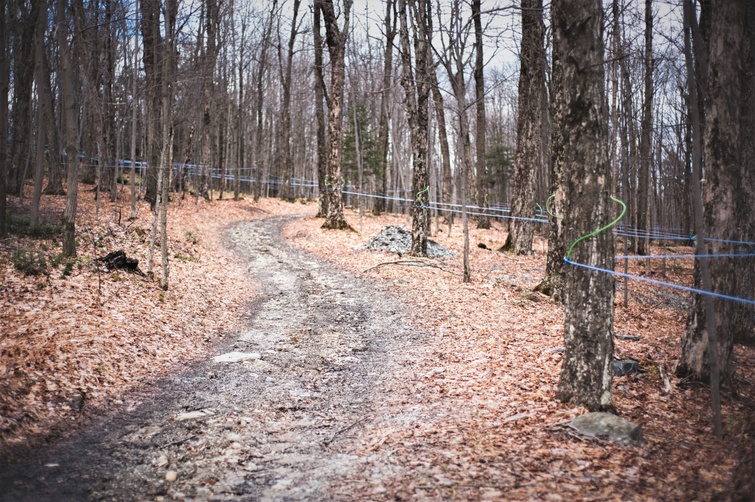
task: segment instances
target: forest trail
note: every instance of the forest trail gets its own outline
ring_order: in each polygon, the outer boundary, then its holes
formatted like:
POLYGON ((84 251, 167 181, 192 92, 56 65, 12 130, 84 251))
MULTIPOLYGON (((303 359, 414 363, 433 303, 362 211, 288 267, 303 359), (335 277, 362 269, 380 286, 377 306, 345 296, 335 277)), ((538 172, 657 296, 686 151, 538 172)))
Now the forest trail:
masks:
MULTIPOLYGON (((248 271, 265 290, 247 329, 184 372, 154 386, 146 395, 137 396, 142 403, 120 416, 108 418, 71 439, 49 448, 25 465, 18 465, 0 474, 0 500, 137 500, 208 499, 299 500, 352 498, 356 492, 342 493, 330 489, 363 471, 365 459, 354 454, 356 447, 372 438, 359 438, 366 425, 375 420, 408 423, 417 417, 390 415, 381 395, 382 384, 413 363, 426 350, 425 337, 410 326, 398 300, 360 280, 286 244, 279 230, 292 217, 274 217, 232 225, 227 232, 228 242, 248 264, 248 271)), ((367 476, 376 484, 394 467, 376 464, 372 458, 367 476)))

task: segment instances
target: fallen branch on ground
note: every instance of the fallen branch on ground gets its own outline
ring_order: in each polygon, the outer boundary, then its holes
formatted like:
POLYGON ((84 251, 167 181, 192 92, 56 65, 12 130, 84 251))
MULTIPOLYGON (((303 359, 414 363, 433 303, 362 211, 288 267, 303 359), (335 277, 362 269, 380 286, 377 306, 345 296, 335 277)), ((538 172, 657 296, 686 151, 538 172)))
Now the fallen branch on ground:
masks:
POLYGON ((428 261, 418 260, 396 260, 398 261, 383 262, 368 268, 362 271, 363 274, 371 270, 376 269, 382 266, 391 265, 401 265, 421 267, 427 267, 436 268, 447 273, 454 275, 460 275, 456 273, 446 269, 428 261))

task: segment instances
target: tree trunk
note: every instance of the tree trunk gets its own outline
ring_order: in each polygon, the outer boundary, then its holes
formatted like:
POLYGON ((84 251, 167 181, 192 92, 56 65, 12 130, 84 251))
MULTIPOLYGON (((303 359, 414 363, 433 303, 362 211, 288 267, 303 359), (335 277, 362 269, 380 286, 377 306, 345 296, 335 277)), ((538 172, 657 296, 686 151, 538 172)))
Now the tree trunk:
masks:
MULTIPOLYGON (((710 40, 710 54, 705 106, 704 149, 705 169, 704 202, 704 236, 709 240, 699 243, 712 254, 737 252, 730 243, 720 242, 741 240, 739 233, 740 219, 749 217, 750 210, 748 206, 740 208, 737 203, 746 174, 742 169, 740 130, 743 92, 743 53, 744 21, 747 8, 744 0, 717 3, 712 13, 710 40)), ((707 296, 695 295, 682 342, 682 354, 677 370, 678 376, 690 377, 705 382, 711 382, 708 360, 712 338, 708 332, 705 320, 707 296)), ((714 298, 715 331, 718 342, 716 362, 724 380, 729 382, 733 374, 733 337, 739 310, 733 302, 714 298)), ((728 258, 707 259, 713 292, 737 296, 737 282, 747 281, 739 268, 746 262, 728 258)), ((701 274, 696 274, 696 280, 704 279, 702 275, 706 259, 699 259, 696 264, 701 274)))
POLYGON ((515 193, 512 208, 511 230, 502 249, 519 254, 532 254, 532 244, 534 233, 534 222, 530 221, 534 216, 535 198, 535 175, 543 169, 543 146, 541 133, 543 125, 543 101, 542 97, 545 87, 545 61, 544 41, 545 27, 543 21, 543 0, 522 0, 522 33, 517 126, 517 148, 515 161, 514 188, 515 193))
MULTIPOLYGON (((739 239, 748 242, 755 242, 755 216, 751 208, 752 201, 755 200, 755 144, 752 140, 755 136, 755 34, 752 29, 755 25, 755 6, 748 2, 745 23, 745 38, 743 46, 744 60, 743 65, 741 127, 740 133, 742 181, 740 185, 738 203, 740 219, 739 224, 739 239)), ((733 334, 734 342, 751 346, 755 345, 755 326, 752 321, 755 308, 741 304, 737 306, 738 311, 733 334)), ((739 297, 754 300, 753 295, 755 288, 755 261, 751 258, 740 262, 745 272, 738 275, 737 288, 739 297)))
MULTIPOLYGON (((137 193, 136 195, 136 153, 137 131, 137 114, 138 110, 137 89, 138 46, 138 42, 135 42, 132 71, 132 108, 131 127, 130 150, 130 214, 129 219, 134 221, 137 217, 136 204, 137 193)), ((139 10, 137 2, 135 5, 135 39, 138 40, 138 32, 136 32, 136 25, 138 25, 139 10)))
POLYGON ((279 137, 279 160, 283 176, 280 194, 279 194, 282 199, 290 201, 294 198, 291 185, 291 179, 293 176, 293 163, 291 149, 291 113, 290 109, 291 95, 291 80, 294 49, 295 40, 298 33, 297 25, 298 15, 301 0, 294 0, 293 5, 293 14, 291 24, 291 30, 288 42, 288 51, 286 57, 285 75, 282 82, 283 92, 283 100, 281 104, 281 133, 279 137))
MULTIPOLYGON (((431 64, 429 75, 434 105, 435 114, 438 130, 438 136, 440 145, 442 166, 442 193, 441 202, 448 204, 452 202, 453 186, 453 177, 451 169, 450 153, 445 112, 444 100, 440 88, 434 65, 431 64)), ((449 225, 449 234, 454 212, 449 212, 447 218, 449 225)))
MULTIPOLYGON (((600 0, 563 0, 552 4, 554 84, 554 98, 557 110, 555 127, 565 139, 561 154, 566 192, 564 223, 566 242, 574 243, 596 229, 602 228, 611 221, 610 181, 611 173, 608 155, 608 122, 604 84, 602 28, 603 14, 600 0)), ((571 265, 566 268, 565 287, 566 316, 564 332, 565 350, 557 396, 561 401, 584 406, 591 410, 613 410, 612 390, 614 277, 609 273, 571 265)), ((570 248, 570 259, 575 263, 613 270, 613 237, 610 231, 604 231, 570 248)))
POLYGON ((157 199, 157 175, 160 160, 159 156, 160 142, 158 138, 160 127, 160 112, 161 104, 159 83, 161 79, 161 56, 158 51, 162 43, 162 38, 160 32, 160 16, 161 4, 160 0, 140 0, 143 52, 143 57, 146 79, 146 89, 147 131, 146 152, 147 168, 143 171, 142 180, 145 185, 145 198, 153 207, 157 199))
POLYGON ((412 213, 412 239, 411 256, 427 256, 427 245, 429 226, 429 191, 427 165, 428 111, 429 98, 428 63, 427 59, 429 48, 427 44, 426 31, 427 26, 425 21, 430 15, 430 4, 426 0, 410 1, 410 7, 414 14, 414 54, 415 64, 413 73, 407 14, 407 0, 399 0, 400 34, 401 58, 403 68, 401 82, 405 92, 406 111, 409 124, 412 149, 412 192, 413 196, 412 213))
POLYGON ((653 111, 653 67, 652 40, 653 23, 652 8, 652 0, 645 0, 645 55, 644 96, 642 118, 640 148, 640 161, 637 192, 638 205, 637 210, 637 229, 640 235, 637 244, 637 254, 650 254, 649 246, 651 241, 648 236, 649 230, 649 179, 651 160, 653 150, 652 145, 653 111))
POLYGON ((6 211, 7 187, 6 183, 8 172, 7 146, 8 128, 8 102, 10 73, 9 70, 9 57, 7 45, 7 30, 6 21, 8 18, 8 10, 7 6, 8 0, 0 0, 0 238, 5 237, 7 233, 6 211))
POLYGON ((315 98, 316 137, 317 145, 317 175, 319 198, 317 217, 324 218, 327 214, 327 189, 325 182, 327 171, 327 146, 325 112, 325 86, 323 72, 323 42, 321 34, 321 13, 319 9, 315 9, 313 30, 314 42, 315 98))
POLYGON ((163 290, 167 290, 169 285, 169 269, 167 223, 167 212, 169 201, 169 193, 173 146, 172 117, 172 104, 173 70, 175 26, 178 7, 177 0, 166 0, 165 11, 165 38, 163 54, 164 61, 163 66, 163 79, 161 87, 162 117, 161 180, 159 202, 161 246, 161 265, 162 273, 160 281, 160 286, 163 290))
POLYGON ((71 54, 73 47, 73 43, 69 43, 69 32, 68 17, 66 16, 67 0, 57 0, 57 27, 60 56, 60 77, 62 118, 65 128, 65 149, 68 166, 67 183, 67 195, 63 218, 63 241, 62 250, 64 257, 76 257, 75 224, 77 209, 79 162, 77 143, 78 138, 77 121, 77 112, 75 99, 73 75, 74 71, 71 54))
POLYGON ((45 35, 47 24, 47 2, 44 0, 38 16, 35 37, 35 68, 37 96, 37 129, 34 183, 30 212, 30 229, 34 230, 38 224, 40 203, 45 167, 45 153, 46 139, 45 134, 48 123, 48 114, 47 103, 43 96, 43 80, 49 80, 49 76, 44 74, 45 70, 44 60, 45 56, 45 35))
POLYGON ((344 85, 345 77, 345 53, 346 43, 350 27, 350 13, 353 0, 343 0, 342 14, 344 21, 343 29, 339 28, 332 0, 315 0, 315 8, 319 8, 324 19, 326 31, 326 41, 330 55, 331 67, 331 77, 330 104, 328 122, 328 162, 325 180, 326 195, 328 199, 328 211, 323 228, 330 229, 341 229, 350 228, 344 217, 342 193, 343 178, 341 174, 344 85))
POLYGON ((374 214, 377 215, 386 210, 387 184, 388 176, 389 132, 389 106, 391 98, 393 45, 396 32, 395 25, 391 17, 393 12, 395 20, 395 1, 387 0, 384 24, 385 28, 385 41, 384 62, 383 81, 381 93, 378 140, 380 147, 380 186, 378 190, 380 197, 376 199, 374 214))
POLYGON ((266 56, 270 41, 274 19, 277 8, 277 0, 273 0, 264 36, 261 45, 257 74, 256 91, 256 132, 255 155, 255 165, 254 176, 255 180, 254 191, 254 200, 258 201, 261 195, 263 171, 263 134, 264 116, 263 112, 264 102, 264 77, 267 66, 267 61, 266 56))
POLYGON ((483 229, 489 229, 491 224, 490 216, 485 213, 488 206, 489 178, 486 163, 486 119, 484 73, 483 50, 483 31, 481 19, 481 0, 472 0, 472 13, 475 35, 475 65, 474 69, 476 109, 476 148, 477 162, 476 167, 477 195, 477 204, 481 214, 477 219, 477 227, 483 229))
POLYGON ((33 135, 30 125, 32 89, 34 78, 34 38, 39 11, 43 8, 43 0, 33 0, 27 14, 22 15, 20 25, 16 27, 14 54, 14 72, 12 119, 13 128, 12 133, 11 156, 12 162, 8 180, 10 192, 18 193, 19 197, 23 197, 23 186, 28 169, 31 143, 30 139, 33 135))

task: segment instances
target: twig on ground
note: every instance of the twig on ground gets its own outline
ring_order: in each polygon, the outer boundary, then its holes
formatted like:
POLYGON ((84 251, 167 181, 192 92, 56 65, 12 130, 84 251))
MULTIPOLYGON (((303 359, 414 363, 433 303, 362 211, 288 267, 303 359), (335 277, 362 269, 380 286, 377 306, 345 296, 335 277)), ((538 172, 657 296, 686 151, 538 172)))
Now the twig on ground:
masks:
POLYGON ((364 422, 366 420, 366 416, 346 426, 336 431, 330 439, 323 441, 323 446, 327 446, 330 444, 341 434, 348 431, 364 422))
POLYGON ((458 275, 457 273, 453 272, 428 261, 416 260, 395 260, 397 261, 383 262, 368 268, 362 271, 363 274, 371 270, 376 269, 382 266, 391 265, 401 265, 423 267, 429 267, 436 268, 453 275, 458 275))

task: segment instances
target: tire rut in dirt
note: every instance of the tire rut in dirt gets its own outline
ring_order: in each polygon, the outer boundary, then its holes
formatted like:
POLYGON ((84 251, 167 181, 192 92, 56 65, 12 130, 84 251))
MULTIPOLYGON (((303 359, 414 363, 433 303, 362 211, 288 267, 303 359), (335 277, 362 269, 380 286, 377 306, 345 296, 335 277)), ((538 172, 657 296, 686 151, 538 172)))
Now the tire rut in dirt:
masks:
POLYGON ((122 418, 107 420, 68 442, 56 446, 26 465, 17 466, 0 475, 0 500, 129 500, 149 498, 217 500, 328 499, 330 483, 349 478, 360 461, 353 453, 363 426, 373 420, 380 405, 379 382, 386 378, 400 362, 403 347, 415 346, 422 336, 410 327, 396 302, 357 279, 287 245, 280 236, 280 227, 291 218, 273 218, 237 224, 228 231, 229 244, 247 261, 249 272, 266 290, 248 330, 239 334, 219 359, 229 362, 202 361, 158 388, 149 400, 122 418))

